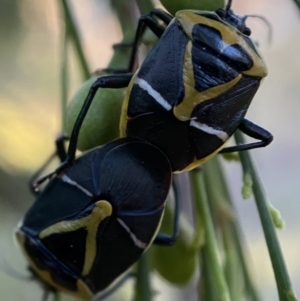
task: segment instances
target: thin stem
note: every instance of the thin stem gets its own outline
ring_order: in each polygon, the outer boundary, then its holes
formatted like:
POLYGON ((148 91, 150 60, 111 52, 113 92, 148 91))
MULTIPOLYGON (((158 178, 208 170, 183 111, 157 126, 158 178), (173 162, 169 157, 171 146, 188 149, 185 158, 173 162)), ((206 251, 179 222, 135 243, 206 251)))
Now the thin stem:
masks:
POLYGON ((132 42, 131 38, 134 38, 135 31, 137 24, 137 20, 139 16, 136 7, 135 3, 131 1, 117 0, 111 0, 111 6, 113 9, 118 19, 122 32, 123 37, 123 41, 130 42, 132 42))
POLYGON ((54 293, 53 301, 60 301, 61 299, 60 294, 57 292, 54 293))
POLYGON ((107 67, 110 68, 126 68, 128 65, 128 61, 129 61, 132 48, 130 45, 134 41, 135 33, 135 28, 136 30, 138 16, 137 11, 134 6, 135 3, 131 1, 117 0, 111 0, 111 5, 118 19, 122 32, 122 40, 119 47, 114 48, 113 55, 107 67))
MULTIPOLYGON (((260 217, 265 237, 277 284, 278 293, 279 295, 280 301, 293 301, 297 300, 295 293, 292 288, 291 282, 289 277, 285 263, 277 237, 270 213, 268 207, 268 203, 266 195, 260 179, 255 167, 251 159, 249 152, 245 151, 240 152, 241 161, 244 173, 248 173, 252 176, 253 184, 253 191, 257 207, 260 217)), ((235 139, 237 144, 244 144, 245 142, 244 138, 241 132, 238 130, 235 134, 235 139)))
POLYGON ((84 79, 88 79, 89 78, 91 73, 90 73, 88 65, 84 55, 80 39, 78 30, 73 16, 68 3, 67 0, 61 0, 65 23, 66 23, 66 29, 68 33, 68 35, 73 43, 81 68, 82 75, 84 79))
POLYGON ((294 1, 300 11, 300 0, 294 0, 294 1))
POLYGON ((137 4, 142 15, 150 12, 154 7, 154 6, 151 0, 136 0, 137 4))
POLYGON ((62 51, 61 68, 60 72, 61 76, 61 131, 64 132, 65 121, 67 108, 68 96, 69 77, 68 76, 68 35, 66 27, 65 27, 63 40, 62 47, 62 51))
POLYGON ((236 214, 235 209, 230 196, 223 169, 217 156, 206 163, 205 168, 205 175, 206 185, 208 190, 209 199, 219 199, 219 203, 223 202, 222 208, 225 204, 225 211, 223 217, 230 210, 228 217, 226 218, 228 227, 226 228, 229 232, 230 241, 232 242, 232 246, 237 254, 236 258, 242 271, 245 284, 245 289, 246 293, 249 297, 249 300, 255 301, 259 301, 260 298, 251 278, 247 263, 245 251, 243 245, 243 237, 242 237, 240 224, 236 218, 236 214), (209 187, 212 189, 208 189, 209 187))
POLYGON ((207 246, 206 245, 202 247, 200 254, 200 265, 201 281, 199 287, 199 299, 202 301, 206 301, 217 300, 217 296, 218 292, 215 289, 214 282, 214 278, 209 262, 209 254, 207 246))
POLYGON ((152 299, 152 294, 150 278, 149 259, 149 255, 146 251, 140 259, 137 265, 137 270, 135 292, 134 301, 151 301, 152 299))
POLYGON ((207 247, 208 257, 209 262, 211 270, 215 284, 218 300, 223 301, 227 301, 231 300, 228 288, 222 267, 219 261, 218 247, 217 243, 216 234, 214 228, 211 214, 209 208, 203 175, 196 170, 194 170, 190 172, 192 185, 194 194, 195 207, 196 211, 199 215, 199 217, 203 222, 204 227, 205 231, 205 242, 207 247))

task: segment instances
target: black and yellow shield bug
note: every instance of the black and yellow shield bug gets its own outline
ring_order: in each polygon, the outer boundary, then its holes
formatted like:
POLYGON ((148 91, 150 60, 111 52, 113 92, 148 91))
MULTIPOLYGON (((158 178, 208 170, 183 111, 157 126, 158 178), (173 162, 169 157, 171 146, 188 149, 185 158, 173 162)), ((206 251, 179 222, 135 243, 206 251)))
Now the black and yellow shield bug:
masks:
POLYGON ((156 236, 158 230, 171 180, 171 173, 192 169, 219 152, 232 152, 265 146, 272 141, 272 134, 244 118, 250 104, 262 80, 267 74, 267 68, 253 41, 249 38, 250 30, 245 24, 246 17, 240 17, 230 10, 230 0, 227 7, 214 12, 187 10, 178 11, 174 17, 160 10, 155 10, 140 18, 127 73, 122 72, 98 78, 91 87, 73 128, 67 153, 60 156, 63 162, 53 173, 37 181, 37 186, 50 177, 49 182, 25 217, 17 232, 17 238, 33 270, 54 289, 65 291, 86 300, 97 293, 107 291, 117 280, 120 275, 135 262, 153 241, 162 244, 172 244, 179 229, 175 219, 173 237, 156 236), (80 128, 98 88, 121 88, 128 87, 120 119, 120 134, 123 138, 94 149, 77 159, 75 155, 80 128), (138 45, 147 26, 160 38, 136 73, 132 72, 138 45), (260 141, 226 148, 224 144, 237 129, 260 141))
MULTIPOLYGON (((120 127, 122 136, 140 137, 156 145, 167 154, 174 171, 189 170, 202 163, 221 150, 228 139, 239 128, 252 137, 263 140, 254 145, 236 147, 225 151, 241 150, 266 145, 272 140, 271 134, 243 118, 262 80, 267 74, 267 67, 250 36, 250 30, 245 24, 245 17, 236 16, 230 9, 230 2, 226 9, 219 9, 215 12, 186 10, 178 11, 173 19, 171 19, 159 40, 131 80, 123 106, 123 113, 120 127)), ((149 25, 151 29, 156 26, 145 19, 139 22, 149 25)))
MULTIPOLYGON (((25 216, 16 233, 17 239, 31 267, 40 278, 56 290, 67 292, 85 300, 90 300, 95 294, 107 291, 126 270, 137 260, 156 238, 170 186, 172 173, 168 159, 158 148, 142 140, 133 138, 123 138, 114 141, 85 153, 63 171, 54 175, 25 216)), ((157 242, 161 243, 164 238, 158 236, 157 242)))
POLYGON ((98 78, 92 86, 80 114, 85 114, 98 88, 128 87, 123 105, 120 122, 120 136, 125 137, 137 137, 148 141, 162 150, 170 160, 174 172, 189 170, 203 163, 219 152, 230 152, 251 149, 268 145, 274 139, 269 132, 250 121, 244 118, 251 102, 262 80, 267 74, 267 67, 253 40, 249 36, 251 32, 245 23, 247 16, 238 16, 230 9, 231 0, 225 9, 219 9, 214 12, 189 10, 178 11, 174 17, 161 10, 155 9, 151 13, 140 18, 128 70, 132 72, 138 45, 147 26, 160 38, 135 74, 117 74, 98 78), (260 141, 233 147, 223 148, 225 144, 237 129, 260 141), (157 19, 163 22, 166 26, 161 25, 157 19))

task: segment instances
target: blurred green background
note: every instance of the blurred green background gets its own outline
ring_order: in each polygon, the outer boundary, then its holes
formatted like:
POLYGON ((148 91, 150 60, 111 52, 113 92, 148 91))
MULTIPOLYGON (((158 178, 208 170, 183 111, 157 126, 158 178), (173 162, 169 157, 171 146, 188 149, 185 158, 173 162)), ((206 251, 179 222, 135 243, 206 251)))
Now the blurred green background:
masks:
MULTIPOLYGON (((42 292, 36 283, 26 281, 18 278, 27 276, 26 263, 13 240, 13 231, 17 224, 34 200, 28 191, 28 179, 54 149, 53 141, 61 129, 60 104, 60 64, 63 21, 59 11, 59 1, 30 1, 0 0, 0 195, 0 284, 1 300, 17 301, 21 300, 41 301, 42 292)), ((299 217, 300 207, 300 63, 300 17, 299 12, 291 0, 248 0, 233 1, 233 9, 240 14, 257 14, 265 16, 272 25, 273 36, 272 42, 268 43, 268 29, 261 20, 248 18, 248 23, 252 30, 252 36, 259 43, 261 51, 269 67, 269 74, 257 94, 247 116, 272 132, 275 138, 273 143, 265 149, 256 150, 252 152, 271 201, 281 212, 287 226, 278 233, 289 272, 296 292, 300 295, 300 221, 299 217)), ((243 201, 240 193, 241 187, 241 175, 240 166, 236 163, 226 163, 226 170, 249 250, 253 275, 264 300, 277 300, 276 286, 255 206, 253 200, 243 201)), ((84 49, 91 70, 105 67, 111 56, 111 45, 121 40, 121 31, 110 9, 108 0, 82 2, 73 0, 71 4, 80 30, 84 49)), ((178 299, 196 300, 191 291, 192 283, 185 289, 173 288, 156 281, 160 293, 157 299, 174 299, 175 294, 178 299)), ((72 80, 70 84, 71 95, 75 92, 81 82, 77 67, 70 52, 72 80)))

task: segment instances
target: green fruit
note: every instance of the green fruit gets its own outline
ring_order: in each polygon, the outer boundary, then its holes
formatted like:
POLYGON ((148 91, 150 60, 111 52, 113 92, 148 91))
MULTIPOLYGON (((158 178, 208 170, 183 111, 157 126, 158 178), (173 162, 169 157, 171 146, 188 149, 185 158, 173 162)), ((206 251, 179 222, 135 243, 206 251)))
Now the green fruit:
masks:
MULTIPOLYGON (((166 280, 175 285, 184 285, 188 283, 198 268, 199 250, 201 246, 194 244, 194 232, 190 224, 181 216, 180 221, 180 229, 179 236, 174 246, 170 247, 155 245, 151 246, 151 259, 152 267, 166 280)), ((166 233, 170 233, 173 225, 173 214, 167 206, 165 213, 160 232, 166 233)))
MULTIPOLYGON (((124 89, 99 89, 97 92, 81 127, 77 147, 79 150, 84 151, 100 145, 102 145, 110 141, 119 137, 119 122, 124 94, 124 89)), ((92 77, 81 86, 72 99, 68 107, 66 116, 65 131, 67 136, 70 137, 74 124, 85 99, 93 82, 95 81, 96 77, 92 77)))
POLYGON ((160 0, 161 2, 168 11, 174 16, 177 11, 187 9, 202 10, 213 11, 219 8, 223 8, 224 6, 224 0, 160 0))

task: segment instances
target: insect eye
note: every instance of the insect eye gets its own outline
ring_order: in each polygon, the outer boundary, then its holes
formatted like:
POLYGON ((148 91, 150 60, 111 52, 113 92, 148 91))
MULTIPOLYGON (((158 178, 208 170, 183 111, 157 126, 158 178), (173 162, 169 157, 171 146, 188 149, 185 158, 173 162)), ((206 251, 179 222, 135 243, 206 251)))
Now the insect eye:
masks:
POLYGON ((223 9, 217 9, 216 12, 217 15, 222 19, 225 17, 226 13, 227 12, 223 9))
POLYGON ((250 28, 246 27, 243 29, 243 34, 248 35, 246 36, 250 36, 251 35, 251 31, 250 28))

